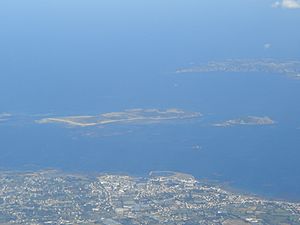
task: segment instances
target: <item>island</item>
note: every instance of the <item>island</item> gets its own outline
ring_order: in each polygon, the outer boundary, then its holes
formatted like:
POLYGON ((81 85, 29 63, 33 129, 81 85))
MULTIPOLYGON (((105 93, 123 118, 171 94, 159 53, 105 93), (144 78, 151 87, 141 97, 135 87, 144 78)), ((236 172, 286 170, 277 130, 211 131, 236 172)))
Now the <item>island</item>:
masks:
POLYGON ((300 61, 296 60, 288 60, 262 59, 245 60, 241 59, 229 59, 231 60, 219 61, 212 61, 207 63, 203 63, 195 66, 177 69, 176 72, 177 74, 188 73, 209 73, 213 72, 234 73, 256 73, 260 72, 263 73, 278 74, 282 74, 288 76, 292 78, 300 79, 300 61))
POLYGON ((9 113, 0 113, 0 122, 4 122, 9 120, 12 115, 9 113))
POLYGON ((276 122, 270 118, 266 116, 262 117, 254 116, 248 116, 241 118, 233 119, 218 123, 213 124, 213 126, 220 127, 228 127, 242 125, 258 125, 256 126, 272 125, 276 123, 276 122))
POLYGON ((179 120, 189 119, 196 118, 202 116, 202 114, 197 112, 188 112, 183 110, 177 109, 169 109, 165 110, 153 109, 129 109, 122 112, 114 112, 104 113, 99 115, 77 116, 57 117, 45 118, 35 121, 40 124, 53 123, 60 123, 65 124, 71 126, 88 127, 93 126, 111 124, 125 124, 140 123, 144 124, 151 123, 159 123, 164 121, 179 120))

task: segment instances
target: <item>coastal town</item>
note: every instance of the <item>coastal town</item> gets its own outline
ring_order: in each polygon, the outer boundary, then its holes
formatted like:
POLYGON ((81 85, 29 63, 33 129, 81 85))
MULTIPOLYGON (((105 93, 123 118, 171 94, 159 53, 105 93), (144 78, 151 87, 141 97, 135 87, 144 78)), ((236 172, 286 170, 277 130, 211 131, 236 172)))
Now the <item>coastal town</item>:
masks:
POLYGON ((121 174, 99 174, 95 175, 73 174, 68 174, 52 170, 35 172, 0 172, 0 224, 82 224, 86 225, 97 224, 109 225, 130 224, 179 224, 186 225, 191 224, 224 225, 231 224, 235 225, 252 224, 258 225, 267 224, 278 225, 289 224, 300 224, 300 204, 281 201, 268 200, 257 197, 244 195, 225 190, 218 186, 197 180, 190 175, 172 172, 151 172, 147 177, 137 177, 121 174))

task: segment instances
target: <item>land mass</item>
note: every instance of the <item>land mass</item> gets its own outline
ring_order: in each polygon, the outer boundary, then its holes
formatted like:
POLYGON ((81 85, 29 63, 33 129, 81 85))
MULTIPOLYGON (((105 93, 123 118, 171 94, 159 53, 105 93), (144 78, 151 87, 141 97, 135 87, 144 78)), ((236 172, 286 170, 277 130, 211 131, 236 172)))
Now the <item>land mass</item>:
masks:
POLYGON ((0 122, 4 122, 9 120, 11 116, 11 114, 7 113, 0 113, 0 122))
POLYGON ((201 113, 195 112, 189 112, 178 109, 169 109, 165 110, 153 109, 129 109, 131 110, 126 110, 122 112, 116 112, 104 113, 99 115, 91 116, 76 116, 60 117, 44 118, 35 122, 42 124, 49 123, 59 123, 66 124, 71 126, 75 126, 86 127, 93 126, 110 124, 129 123, 157 123, 170 120, 179 120, 196 118, 202 116, 201 113))
POLYGON ((286 75, 293 78, 300 79, 300 61, 294 60, 287 61, 281 60, 268 59, 250 60, 243 60, 237 59, 239 60, 212 61, 207 63, 200 64, 196 66, 184 68, 177 69, 175 73, 209 73, 213 72, 238 73, 255 73, 259 72, 266 73, 273 73, 286 75))
POLYGON ((275 225, 281 225, 286 224, 295 225, 300 223, 300 204, 282 201, 268 200, 256 197, 230 192, 218 186, 202 182, 189 175, 171 172, 153 172, 146 177, 135 177, 127 175, 113 174, 86 175, 82 174, 68 174, 55 171, 42 171, 38 172, 0 172, 0 224, 80 224, 89 225, 96 224, 101 225, 140 224, 167 224, 172 225, 179 224, 186 225, 190 224, 197 225, 228 225, 247 225, 251 224, 260 225, 270 224, 275 225))
POLYGON ((275 124, 275 121, 268 117, 267 116, 263 117, 253 116, 248 116, 246 117, 240 118, 228 120, 220 123, 216 123, 212 125, 218 127, 228 127, 242 125, 259 125, 257 126, 271 125, 275 124))

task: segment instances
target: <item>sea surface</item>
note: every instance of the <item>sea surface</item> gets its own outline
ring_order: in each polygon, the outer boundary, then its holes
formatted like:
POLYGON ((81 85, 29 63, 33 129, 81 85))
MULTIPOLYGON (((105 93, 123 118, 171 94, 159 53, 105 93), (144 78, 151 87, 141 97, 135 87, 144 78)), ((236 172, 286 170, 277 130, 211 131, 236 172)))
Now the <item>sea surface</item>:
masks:
POLYGON ((294 96, 300 96, 300 82, 280 75, 252 74, 197 74, 187 75, 161 74, 153 84, 159 83, 152 92, 152 86, 147 83, 139 86, 145 92, 153 93, 139 103, 135 102, 140 96, 137 92, 123 109, 134 108, 158 108, 162 109, 176 107, 192 111, 202 112, 203 116, 195 119, 152 124, 114 124, 91 128, 69 127, 58 124, 36 124, 35 120, 49 116, 88 115, 121 110, 122 108, 115 102, 107 106, 105 102, 88 105, 83 104, 79 111, 70 112, 61 110, 55 114, 36 115, 27 113, 19 114, 15 112, 10 121, 4 122, 0 125, 0 134, 1 138, 0 147, 0 164, 2 169, 21 170, 27 169, 34 170, 53 168, 66 171, 85 172, 116 172, 129 173, 135 175, 145 175, 153 170, 168 170, 189 173, 200 179, 216 180, 237 189, 252 193, 274 198, 282 198, 296 201, 300 200, 299 149, 300 145, 299 112, 298 101, 294 96), (241 117, 248 115, 268 116, 277 122, 273 125, 255 126, 213 127, 213 123, 241 117), (286 90, 281 93, 280 89, 286 90), (176 86, 171 85, 175 82, 176 86))

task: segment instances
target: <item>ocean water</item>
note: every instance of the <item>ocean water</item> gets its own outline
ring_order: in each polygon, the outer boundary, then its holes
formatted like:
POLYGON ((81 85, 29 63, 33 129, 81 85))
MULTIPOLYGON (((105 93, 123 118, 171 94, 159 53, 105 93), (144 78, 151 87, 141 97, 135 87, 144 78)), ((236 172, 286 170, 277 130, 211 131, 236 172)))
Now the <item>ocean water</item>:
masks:
MULTIPOLYGON (((296 201, 300 199, 299 166, 298 160, 300 155, 299 122, 299 111, 297 99, 292 97, 300 94, 298 88, 299 82, 280 75, 252 74, 245 75, 219 74, 201 74, 183 75, 191 77, 184 77, 172 74, 158 79, 160 85, 155 87, 155 96, 144 97, 145 101, 139 104, 132 102, 125 109, 134 107, 149 108, 167 108, 176 107, 203 113, 203 117, 185 121, 171 121, 167 123, 149 124, 113 124, 100 127, 86 128, 73 128, 55 124, 37 124, 34 120, 43 116, 23 115, 22 119, 12 118, 10 122, 2 123, 0 127, 1 142, 0 147, 0 162, 2 169, 33 170, 52 168, 68 171, 83 172, 123 172, 138 175, 144 175, 153 170, 168 170, 189 173, 200 179, 216 180, 222 183, 227 183, 231 187, 255 194, 276 198, 282 198, 296 201), (277 123, 273 125, 261 126, 215 127, 211 124, 229 119, 239 118, 247 115, 270 116, 277 123), (277 91, 281 88, 286 90, 284 93, 277 91), (169 85, 176 81, 177 86, 169 85), (147 103, 153 100, 156 104, 147 103)), ((86 115, 119 110, 119 108, 110 106, 98 111, 94 107, 88 106, 85 113, 83 109, 75 115, 86 115)), ((141 89, 151 92, 148 81, 141 89)), ((67 111, 56 115, 74 115, 67 111)))
POLYGON ((297 28, 300 17, 298 11, 271 8, 272 1, 258 2, 247 1, 242 3, 234 0, 219 3, 192 1, 153 1, 146 3, 135 0, 125 1, 37 1, 30 1, 14 3, 5 1, 0 3, 0 24, 1 28, 0 59, 0 112, 7 112, 13 115, 10 121, 0 123, 0 167, 4 170, 35 170, 53 168, 69 171, 86 172, 118 172, 143 175, 153 170, 170 170, 190 173, 196 177, 228 182, 231 187, 259 195, 300 201, 300 166, 298 160, 300 156, 300 107, 299 103, 300 81, 279 74, 243 73, 175 74, 176 69, 212 60, 272 58, 286 60, 299 60, 299 48, 300 32, 297 28), (160 124, 142 124, 112 125, 96 128, 69 128, 59 125, 34 123, 36 119, 50 116, 91 115, 108 112, 121 111, 133 108, 156 108, 160 109, 179 108, 184 110, 202 112, 203 118, 187 121, 177 121, 160 124), (269 126, 241 126, 224 128, 212 127, 213 123, 249 115, 271 117, 277 123, 269 126), (272 47, 268 49, 263 48, 265 43, 270 43, 272 47))

